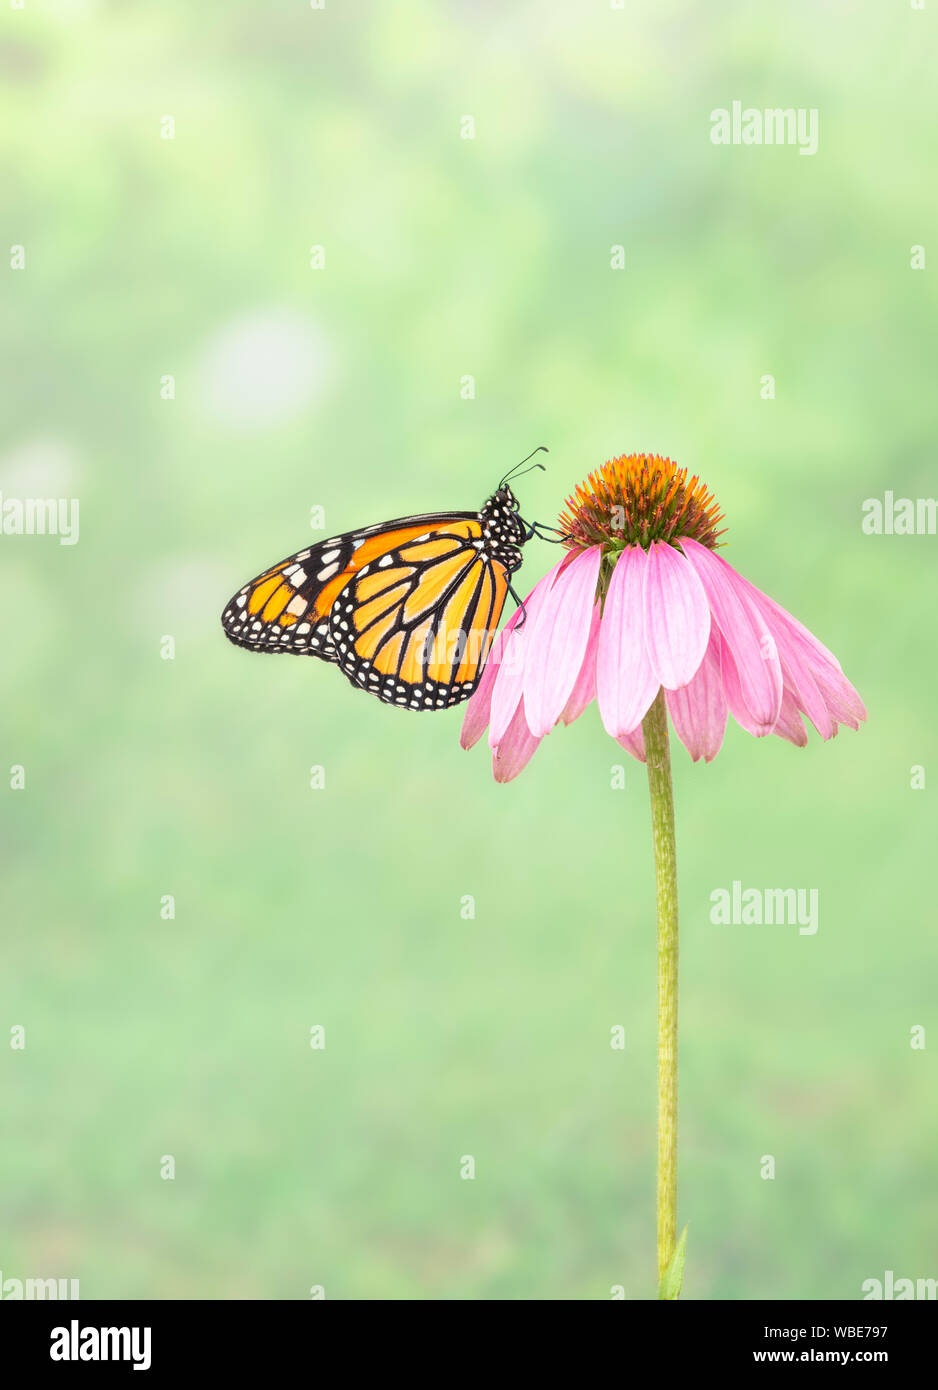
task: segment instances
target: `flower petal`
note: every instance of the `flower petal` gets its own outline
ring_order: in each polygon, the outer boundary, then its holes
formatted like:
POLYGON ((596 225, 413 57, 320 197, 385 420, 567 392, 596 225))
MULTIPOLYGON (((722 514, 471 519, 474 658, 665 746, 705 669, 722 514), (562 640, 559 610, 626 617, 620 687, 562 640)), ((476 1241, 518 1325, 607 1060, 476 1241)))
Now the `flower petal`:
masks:
POLYGON ((804 644, 815 657, 830 664, 838 671, 842 669, 838 659, 809 629, 773 599, 747 580, 740 576, 745 587, 757 605, 769 616, 774 615, 788 628, 793 636, 804 644))
POLYGON ((666 542, 653 541, 649 548, 644 590, 645 644, 659 684, 671 690, 686 685, 698 671, 707 649, 711 623, 710 608, 704 588, 693 567, 682 553, 666 542))
POLYGON ((813 676, 810 663, 806 658, 803 646, 780 620, 778 614, 763 609, 778 650, 784 684, 783 705, 786 695, 791 694, 797 711, 804 711, 824 740, 829 739, 836 731, 836 725, 813 676))
MULTIPOLYGON (((779 716, 783 687, 780 663, 776 645, 762 612, 746 592, 747 582, 724 560, 694 540, 682 538, 682 548, 700 578, 707 595, 713 617, 725 640, 721 652, 728 649, 731 655, 739 697, 749 714, 751 722, 763 733, 770 733, 779 716)), ((724 669, 724 686, 730 708, 736 718, 746 727, 733 707, 724 669)))
POLYGON ((861 698, 856 690, 840 671, 834 671, 826 666, 814 668, 813 675, 818 687, 833 718, 838 722, 856 730, 867 717, 867 712, 861 698))
POLYGON ((777 642, 783 666, 788 668, 788 682, 800 705, 823 737, 830 737, 836 730, 836 722, 843 723, 855 729, 867 718, 866 710, 858 693, 843 674, 839 661, 809 630, 780 605, 745 579, 744 583, 754 603, 766 618, 777 642))
POLYGON ((633 732, 618 736, 617 743, 634 758, 640 762, 646 762, 646 756, 644 746, 643 731, 640 724, 633 732))
POLYGON ((522 610, 520 606, 495 638, 485 663, 478 685, 467 703, 460 735, 461 748, 470 749, 478 741, 489 722, 492 693, 502 659, 505 642, 521 615, 522 610))
POLYGON ((534 735, 540 737, 546 735, 557 721, 565 707, 579 676, 589 639, 602 552, 598 545, 579 553, 555 580, 541 604, 528 638, 523 677, 524 703, 528 725, 534 735))
POLYGON ((648 558, 643 548, 636 545, 623 550, 614 568, 605 601, 600 630, 597 658, 597 698, 604 727, 616 739, 638 727, 658 691, 659 683, 648 655, 644 638, 643 590, 648 558))
POLYGON ((536 750, 541 740, 532 734, 528 725, 523 700, 518 705, 513 718, 501 740, 493 752, 492 767, 495 780, 500 783, 506 783, 514 779, 524 768, 536 750))
POLYGON ((823 740, 827 740, 836 734, 837 724, 807 665, 797 660, 786 648, 783 637, 776 631, 784 682, 783 707, 787 696, 792 696, 796 710, 805 713, 823 740))
POLYGON ((529 638, 534 628, 540 607, 565 562, 566 556, 538 583, 524 601, 523 608, 518 610, 518 620, 507 637, 503 646, 499 671, 493 687, 490 713, 489 744, 494 748, 498 745, 512 721, 522 699, 524 667, 529 638))
POLYGON ((677 690, 666 690, 666 701, 676 733, 695 763, 701 758, 710 763, 719 752, 724 739, 728 713, 727 702, 724 694, 720 652, 721 637, 715 627, 710 635, 707 650, 695 676, 688 684, 677 690))
POLYGON ((765 737, 773 731, 774 724, 761 723, 755 720, 743 699, 740 680, 737 667, 731 651, 725 639, 720 635, 720 652, 722 679, 724 695, 730 712, 743 729, 755 737, 765 737))
POLYGON ((787 694, 792 695, 796 710, 805 712, 823 739, 829 739, 836 731, 836 725, 811 673, 810 663, 806 656, 808 650, 796 633, 783 622, 784 611, 774 604, 760 603, 767 597, 746 581, 746 589, 756 607, 760 608, 778 652, 783 681, 783 705, 787 694))
POLYGON ((596 692, 596 666, 601 617, 601 606, 598 601, 594 605, 588 642, 578 677, 566 705, 560 715, 560 719, 566 726, 575 721, 595 698, 596 692))
POLYGON ((798 708, 792 692, 786 691, 783 696, 780 715, 775 727, 772 732, 797 746, 805 746, 808 741, 807 731, 799 715, 798 708))

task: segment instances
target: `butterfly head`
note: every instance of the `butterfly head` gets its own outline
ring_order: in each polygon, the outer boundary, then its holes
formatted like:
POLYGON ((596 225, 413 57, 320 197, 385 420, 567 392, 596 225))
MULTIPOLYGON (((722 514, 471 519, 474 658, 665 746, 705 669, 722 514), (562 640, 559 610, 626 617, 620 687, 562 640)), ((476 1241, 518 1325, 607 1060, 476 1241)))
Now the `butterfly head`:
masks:
POLYGON ((513 552, 513 563, 509 564, 504 555, 492 552, 509 570, 519 568, 521 561, 520 548, 531 536, 535 528, 524 522, 519 513, 519 504, 509 485, 509 481, 535 469, 544 470, 544 465, 536 463, 527 468, 524 467, 537 452, 548 452, 545 446, 538 446, 535 450, 506 473, 495 492, 489 499, 479 514, 485 536, 491 531, 513 552))

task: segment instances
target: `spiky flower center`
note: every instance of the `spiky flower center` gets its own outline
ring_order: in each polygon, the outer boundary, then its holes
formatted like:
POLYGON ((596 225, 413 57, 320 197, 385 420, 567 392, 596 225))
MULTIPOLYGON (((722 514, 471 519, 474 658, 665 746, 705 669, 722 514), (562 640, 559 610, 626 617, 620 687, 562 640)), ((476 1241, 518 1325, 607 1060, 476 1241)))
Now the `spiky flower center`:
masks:
POLYGON ((696 475, 688 479, 688 470, 659 455, 634 454, 618 456, 590 475, 585 482, 577 486, 558 522, 569 547, 577 550, 599 545, 613 562, 624 547, 637 544, 647 549, 654 540, 676 543, 687 536, 714 550, 723 531, 715 529, 723 518, 714 497, 696 475))

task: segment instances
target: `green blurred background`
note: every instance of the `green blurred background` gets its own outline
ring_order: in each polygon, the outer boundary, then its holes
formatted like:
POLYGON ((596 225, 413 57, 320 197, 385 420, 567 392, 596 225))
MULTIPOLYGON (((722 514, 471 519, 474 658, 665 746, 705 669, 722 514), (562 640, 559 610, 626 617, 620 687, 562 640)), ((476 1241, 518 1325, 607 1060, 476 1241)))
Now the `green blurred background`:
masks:
MULTIPOLYGON (((914 764, 936 778, 935 537, 864 536, 859 525, 865 497, 934 495, 935 270, 909 268, 913 244, 936 256, 935 7, 652 3, 288 3, 32 0, 1 15, 2 248, 25 247, 25 270, 5 269, 0 485, 5 496, 80 498, 80 543, 1 535, 0 1264, 4 1278, 78 1276, 83 1297, 309 1298, 520 1299, 650 1297, 654 1272, 654 906, 645 772, 604 735, 596 709, 546 741, 517 783, 495 786, 484 747, 458 749, 459 711, 418 718, 363 698, 331 666, 266 660, 224 642, 220 608, 253 573, 326 534, 417 510, 474 508, 535 444, 550 445, 549 468, 518 485, 526 515, 549 522, 584 473, 620 451, 660 450, 704 476, 728 516, 727 558, 832 645, 869 706, 869 725, 802 750, 729 727, 723 753, 709 768, 674 750, 682 905, 681 1222, 691 1223, 685 1292, 690 1298, 859 1297, 865 1278, 938 1276, 933 788, 911 789, 914 764), (743 104, 819 108, 820 152, 711 145, 710 109, 743 104), (820 930, 711 925, 709 893, 732 883, 819 889, 820 930), (310 531, 311 507, 325 508, 327 533, 310 531)), ((520 577, 525 593, 557 555, 532 543, 520 577)))

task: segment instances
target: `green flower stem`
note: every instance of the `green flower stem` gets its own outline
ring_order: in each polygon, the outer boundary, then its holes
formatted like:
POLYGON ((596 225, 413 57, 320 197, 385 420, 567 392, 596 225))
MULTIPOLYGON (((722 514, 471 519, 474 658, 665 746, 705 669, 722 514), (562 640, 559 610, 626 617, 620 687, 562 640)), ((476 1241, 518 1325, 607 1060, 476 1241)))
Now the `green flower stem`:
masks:
POLYGON ((651 805, 657 896, 658 1027, 657 1225, 657 1252, 659 1289, 675 1252, 677 1225, 677 1072, 678 1050, 678 912, 674 815, 667 713, 664 690, 660 690, 642 723, 651 805))

